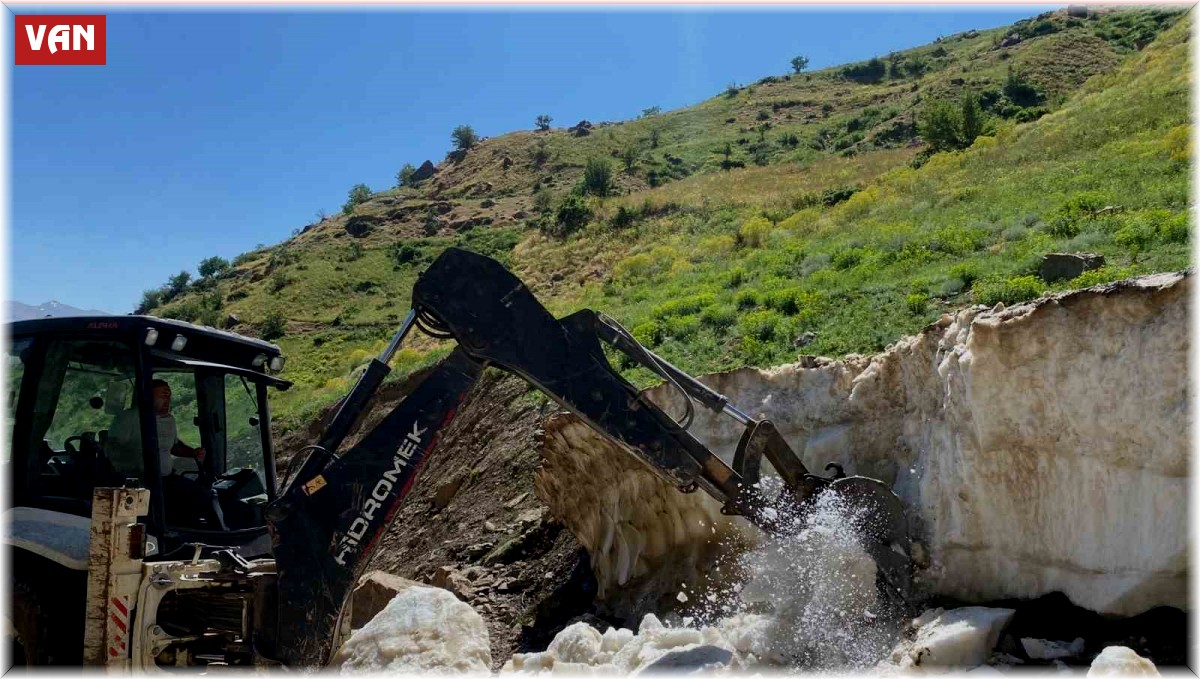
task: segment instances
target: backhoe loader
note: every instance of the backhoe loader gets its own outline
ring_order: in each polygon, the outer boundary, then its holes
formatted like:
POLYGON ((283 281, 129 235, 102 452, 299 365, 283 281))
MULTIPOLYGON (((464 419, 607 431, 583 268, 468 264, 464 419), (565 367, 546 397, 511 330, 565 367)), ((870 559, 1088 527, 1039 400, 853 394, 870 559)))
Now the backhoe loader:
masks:
POLYGON ((8 611, 17 642, 14 660, 31 664, 87 664, 139 670, 203 665, 279 665, 312 667, 326 665, 348 633, 350 595, 384 532, 389 531, 399 507, 459 406, 487 366, 520 376, 685 493, 701 491, 721 502, 724 511, 775 531, 781 510, 803 513, 821 493, 843 493, 869 515, 863 545, 879 563, 879 587, 901 600, 908 594, 910 545, 902 505, 881 481, 845 474, 834 464, 829 478, 810 473, 769 421, 755 418, 641 345, 614 319, 586 309, 557 320, 498 261, 451 247, 428 266, 413 287, 411 309, 380 356, 371 360, 317 441, 292 455, 292 470, 279 489, 270 431, 269 391, 287 389, 280 349, 273 344, 206 327, 146 316, 60 318, 9 324, 8 409, 11 436, 4 461, 9 485, 5 538, 12 580, 8 611), (343 446, 389 372, 388 363, 413 329, 457 344, 449 355, 425 375, 408 396, 352 446, 343 446), (655 373, 685 396, 686 412, 676 421, 610 366, 605 345, 655 373), (730 416, 746 427, 731 463, 726 463, 687 431, 697 405, 730 416), (152 385, 158 379, 171 385, 176 426, 164 429, 152 385), (177 440, 206 450, 203 460, 166 455, 177 440), (764 494, 764 456, 783 490, 764 494))

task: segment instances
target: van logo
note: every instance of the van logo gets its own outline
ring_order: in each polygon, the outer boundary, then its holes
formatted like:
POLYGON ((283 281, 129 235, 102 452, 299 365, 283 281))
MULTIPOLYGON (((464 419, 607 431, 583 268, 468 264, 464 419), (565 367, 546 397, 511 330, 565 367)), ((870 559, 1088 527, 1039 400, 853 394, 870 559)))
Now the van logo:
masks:
POLYGON ((106 15, 16 15, 14 40, 16 65, 106 65, 106 15))

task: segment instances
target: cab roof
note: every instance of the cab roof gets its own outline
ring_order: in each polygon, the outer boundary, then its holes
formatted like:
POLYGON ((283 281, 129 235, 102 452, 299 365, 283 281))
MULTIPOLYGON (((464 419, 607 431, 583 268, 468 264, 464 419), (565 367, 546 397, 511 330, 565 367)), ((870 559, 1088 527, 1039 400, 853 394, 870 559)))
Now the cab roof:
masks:
POLYGON ((89 316, 58 317, 17 321, 6 324, 10 337, 63 335, 118 339, 145 342, 148 330, 155 329, 159 339, 151 346, 159 352, 169 352, 170 356, 248 368, 253 367, 256 372, 264 372, 262 356, 268 359, 282 355, 281 349, 273 343, 227 331, 177 320, 141 315, 93 315, 89 316), (169 349, 176 335, 182 335, 187 340, 183 350, 176 352, 169 349))

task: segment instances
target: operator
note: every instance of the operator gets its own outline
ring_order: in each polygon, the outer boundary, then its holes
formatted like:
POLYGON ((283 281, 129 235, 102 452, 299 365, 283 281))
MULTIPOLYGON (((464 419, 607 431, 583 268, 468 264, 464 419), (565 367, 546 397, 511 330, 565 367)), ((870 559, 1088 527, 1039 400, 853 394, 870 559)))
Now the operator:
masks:
POLYGON ((153 379, 152 390, 156 417, 157 435, 160 459, 160 473, 167 475, 174 473, 174 457, 194 459, 198 465, 204 462, 206 452, 203 447, 192 447, 178 439, 176 424, 171 411, 171 389, 168 383, 161 379, 153 379))

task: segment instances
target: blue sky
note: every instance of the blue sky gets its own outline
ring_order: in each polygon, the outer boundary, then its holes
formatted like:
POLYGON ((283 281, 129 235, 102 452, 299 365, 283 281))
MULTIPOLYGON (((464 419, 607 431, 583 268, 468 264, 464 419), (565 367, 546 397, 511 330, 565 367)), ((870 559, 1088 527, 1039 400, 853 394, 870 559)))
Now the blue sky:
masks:
POLYGON ((107 67, 10 67, 11 71, 11 298, 33 304, 53 299, 78 307, 127 314, 146 290, 213 254, 231 258, 261 243, 277 243, 314 219, 319 209, 335 214, 352 185, 363 181, 377 191, 389 187, 400 165, 444 158, 453 126, 470 123, 484 137, 530 127, 537 114, 549 113, 558 125, 632 118, 646 107, 680 108, 717 94, 731 81, 743 83, 786 71, 792 55, 807 54, 812 70, 923 44, 957 31, 998 26, 1045 11, 1050 5, 984 8, 725 10, 677 9, 473 10, 274 13, 88 12, 109 14, 107 67))

